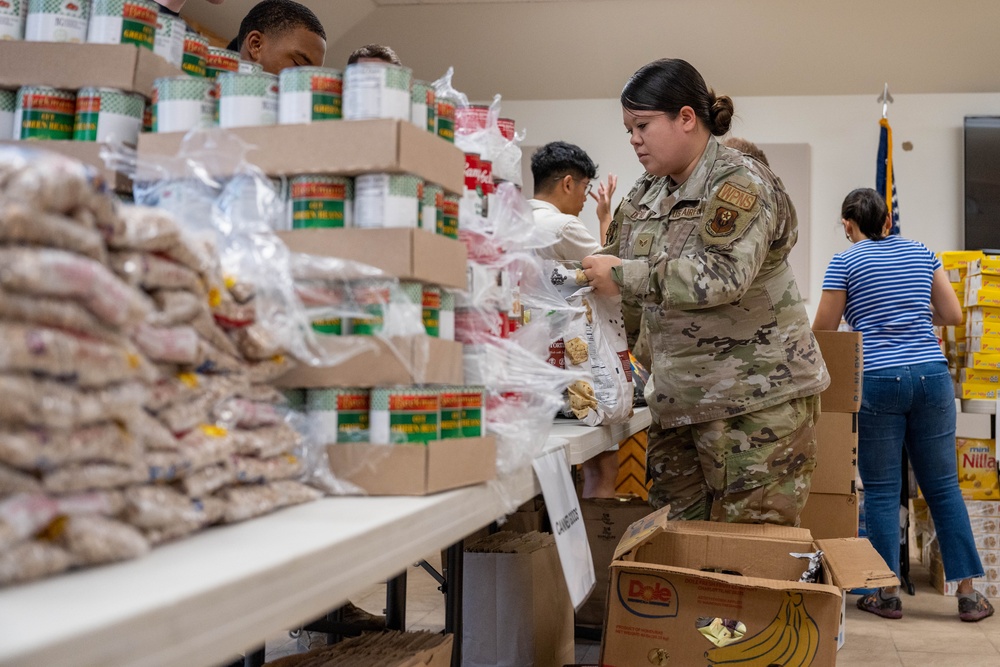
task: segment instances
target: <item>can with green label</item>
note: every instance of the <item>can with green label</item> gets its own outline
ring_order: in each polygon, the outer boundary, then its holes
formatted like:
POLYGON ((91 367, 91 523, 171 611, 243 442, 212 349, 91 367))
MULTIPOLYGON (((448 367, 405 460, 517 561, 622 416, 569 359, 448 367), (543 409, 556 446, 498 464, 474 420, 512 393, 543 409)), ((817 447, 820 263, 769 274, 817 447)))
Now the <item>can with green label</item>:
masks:
POLYGON ((435 90, 431 84, 425 81, 413 80, 411 94, 411 122, 418 127, 432 133, 436 133, 436 97, 435 90))
POLYGON ((459 206, 460 198, 456 195, 446 194, 443 198, 441 219, 437 229, 438 233, 449 238, 457 239, 459 226, 459 206))
POLYGON ((359 62, 347 66, 344 75, 344 97, 343 118, 349 120, 377 119, 382 118, 411 120, 411 92, 412 72, 409 68, 382 62, 359 62))
POLYGON ((72 140, 75 111, 75 96, 73 92, 42 86, 23 86, 18 91, 15 105, 14 118, 13 138, 24 140, 72 140))
POLYGON ((14 121, 17 95, 16 91, 0 89, 0 140, 9 140, 14 138, 14 121))
POLYGON ((6 0, 0 3, 0 40, 10 40, 19 41, 24 39, 25 23, 28 6, 28 0, 6 0))
POLYGON ((293 177, 290 182, 290 194, 293 229, 306 228, 340 228, 353 226, 353 183, 351 178, 320 175, 304 175, 293 177))
POLYGON ((185 38, 187 27, 185 22, 182 18, 159 12, 157 16, 156 31, 153 49, 155 53, 163 58, 168 62, 179 68, 182 66, 184 54, 185 38))
MULTIPOLYGON (((350 323, 351 333, 357 335, 374 335, 383 332, 386 314, 394 306, 391 302, 393 292, 381 281, 363 282, 353 287, 354 301, 371 317, 365 318, 353 318, 350 323)), ((399 286, 405 297, 413 304, 422 307, 423 289, 419 283, 407 282, 401 282, 399 286)))
POLYGON ((439 395, 437 389, 403 388, 401 389, 372 389, 370 404, 370 442, 378 444, 427 443, 440 439, 439 423, 440 419, 439 395))
POLYGON ((443 340, 455 341, 455 298, 454 293, 446 289, 441 289, 441 304, 439 318, 439 332, 438 337, 443 340))
POLYGON ((462 429, 464 437, 485 437, 487 432, 486 405, 486 391, 484 386, 468 386, 462 388, 462 429))
POLYGON ((207 63, 209 51, 209 44, 206 38, 198 33, 189 29, 185 34, 184 39, 184 49, 182 59, 181 69, 191 76, 203 78, 207 76, 207 63))
POLYGON ((132 146, 136 145, 142 125, 145 106, 145 100, 142 95, 109 88, 87 87, 77 92, 73 139, 77 141, 90 141, 120 143, 132 146))
POLYGON ((90 0, 29 0, 24 33, 26 41, 82 43, 86 41, 91 4, 90 0))
POLYGON ((426 285, 422 287, 422 315, 424 327, 426 332, 429 336, 436 337, 440 337, 440 320, 442 301, 442 290, 438 287, 426 285))
POLYGON ((325 336, 333 336, 346 335, 349 327, 345 326, 348 322, 342 318, 329 318, 313 320, 311 324, 312 328, 315 332, 325 336))
POLYGON ((435 105, 436 111, 436 135, 450 143, 454 143, 455 135, 456 101, 449 97, 437 96, 435 105))
POLYGON ((231 71, 220 73, 217 79, 219 93, 219 126, 225 128, 273 125, 277 123, 278 109, 278 77, 268 73, 246 74, 231 71))
POLYGON ((355 177, 355 226, 362 228, 414 228, 418 228, 420 201, 418 196, 422 180, 418 177, 406 174, 386 174, 363 174, 355 177))
POLYGON ((449 386, 439 389, 440 413, 440 436, 442 440, 465 437, 462 422, 464 387, 449 386))
POLYGON ((240 65, 240 54, 230 50, 213 46, 209 46, 208 55, 206 62, 206 77, 210 79, 215 79, 220 73, 230 71, 234 72, 239 71, 240 65))
POLYGON ((308 389, 306 395, 307 409, 312 424, 324 443, 368 442, 370 407, 370 393, 368 389, 358 388, 330 388, 328 389, 308 389))
POLYGON ((443 189, 439 186, 429 183, 424 183, 422 189, 420 216, 420 227, 424 230, 431 233, 437 233, 438 228, 443 222, 443 210, 444 196, 443 189))
POLYGON ((115 44, 132 44, 154 51, 158 14, 158 5, 151 0, 92 0, 92 5, 87 38, 88 43, 115 44))
POLYGON ((318 121, 342 119, 343 74, 340 70, 318 67, 295 67, 282 70, 279 79, 279 124, 298 124, 318 121))
POLYGON ((153 88, 153 115, 152 120, 153 132, 186 132, 197 127, 213 126, 216 106, 215 85, 211 80, 186 76, 156 78, 153 88))
POLYGON ((250 74, 255 73, 261 73, 264 71, 262 65, 256 62, 244 60, 240 60, 238 71, 242 73, 246 73, 250 74))

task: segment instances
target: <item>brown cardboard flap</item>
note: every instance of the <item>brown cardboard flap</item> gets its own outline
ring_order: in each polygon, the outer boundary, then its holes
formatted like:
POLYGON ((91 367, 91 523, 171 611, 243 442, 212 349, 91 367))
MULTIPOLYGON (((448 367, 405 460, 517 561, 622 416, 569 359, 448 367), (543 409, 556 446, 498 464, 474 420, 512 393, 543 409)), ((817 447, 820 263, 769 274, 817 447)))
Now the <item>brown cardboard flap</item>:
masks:
POLYGON ((862 336, 859 332, 813 331, 831 378, 831 384, 820 396, 822 412, 856 412, 860 410, 863 372, 862 336))
MULTIPOLYGON (((132 179, 124 174, 107 168, 103 159, 100 154, 105 145, 95 142, 89 142, 65 140, 26 141, 0 140, 0 146, 9 146, 19 148, 28 148, 36 150, 45 150, 60 154, 94 168, 101 177, 115 192, 127 194, 132 192, 132 179)), ((0 45, 6 43, 0 40, 0 45)))
MULTIPOLYGON (((464 187, 464 153, 452 144, 414 126, 407 121, 381 119, 356 121, 336 120, 306 124, 235 128, 227 130, 252 146, 245 158, 271 176, 292 176, 306 174, 350 176, 367 173, 410 173, 442 186, 447 191, 460 194, 464 187)), ((141 136, 139 144, 140 157, 151 155, 175 156, 186 133, 146 133, 141 136)))
POLYGON ((465 485, 492 480, 496 475, 496 447, 494 437, 485 438, 466 438, 437 441, 429 445, 430 449, 427 464, 427 492, 432 493, 453 487, 457 476, 455 471, 459 471, 465 485))
POLYGON ((347 259, 374 266, 395 277, 464 290, 467 286, 467 252, 464 243, 419 229, 364 229, 343 228, 339 229, 301 229, 281 232, 277 234, 293 252, 347 259))
POLYGON ((813 473, 810 493, 835 494, 850 494, 855 492, 857 469, 857 413, 823 412, 816 424, 817 453, 816 467, 813 473))
POLYGON ((5 63, 0 70, 0 87, 13 88, 25 85, 43 85, 74 91, 87 86, 108 87, 138 93, 150 98, 154 79, 161 77, 180 76, 185 73, 151 51, 133 45, 81 44, 15 41, 0 41, 0 62, 5 63))
POLYGON ((462 344, 425 336, 392 338, 395 353, 384 340, 378 338, 355 336, 330 336, 320 338, 321 344, 332 351, 342 349, 344 345, 355 345, 360 338, 374 345, 364 348, 339 365, 330 367, 297 366, 273 382, 278 387, 296 388, 373 387, 423 383, 438 384, 464 384, 462 344), (415 372, 422 367, 422 376, 415 372))
POLYGON ((835 585, 842 589, 869 588, 899 585, 899 581, 891 569, 873 547, 867 538, 841 538, 839 539, 817 540, 815 545, 824 552, 824 562, 828 569, 835 585))
POLYGON ((627 554, 632 552, 668 523, 669 505, 648 515, 644 518, 631 524, 624 534, 614 553, 613 560, 621 560, 627 554))

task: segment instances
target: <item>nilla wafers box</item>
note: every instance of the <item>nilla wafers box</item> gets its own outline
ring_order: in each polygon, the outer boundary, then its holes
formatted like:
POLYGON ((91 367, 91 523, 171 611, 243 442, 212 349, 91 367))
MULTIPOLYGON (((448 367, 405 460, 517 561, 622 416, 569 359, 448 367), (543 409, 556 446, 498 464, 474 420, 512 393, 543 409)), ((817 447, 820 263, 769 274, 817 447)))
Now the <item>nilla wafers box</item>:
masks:
POLYGON ((968 500, 1000 500, 1000 479, 998 475, 995 440, 986 439, 957 438, 957 454, 959 485, 964 498, 968 500))

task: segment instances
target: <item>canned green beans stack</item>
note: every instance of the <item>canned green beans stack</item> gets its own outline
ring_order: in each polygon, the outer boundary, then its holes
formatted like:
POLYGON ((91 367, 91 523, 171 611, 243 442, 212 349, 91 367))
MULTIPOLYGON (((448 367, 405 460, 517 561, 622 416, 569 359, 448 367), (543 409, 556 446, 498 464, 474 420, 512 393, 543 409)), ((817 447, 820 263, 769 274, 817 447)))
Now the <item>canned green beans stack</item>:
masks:
POLYGON ((187 29, 186 24, 183 19, 168 14, 160 13, 157 16, 156 30, 153 51, 178 68, 182 66, 184 54, 185 36, 187 29))
POLYGON ((439 287, 429 286, 422 286, 422 317, 425 330, 429 336, 436 337, 440 337, 440 319, 441 311, 442 291, 439 287))
POLYGON ((418 195, 422 180, 415 176, 404 174, 365 174, 355 177, 355 226, 362 228, 381 228, 397 227, 418 228, 420 202, 418 195))
POLYGON ((465 437, 462 424, 463 404, 463 387, 450 386, 439 389, 440 413, 440 436, 441 440, 465 437))
POLYGON ((25 23, 28 7, 28 0, 7 0, 3 3, 0 3, 0 40, 11 40, 18 41, 24 39, 25 23))
POLYGON ((143 120, 145 101, 141 95, 110 88, 86 87, 77 92, 73 140, 80 141, 115 142, 133 146, 137 143, 143 120))
POLYGON ((15 107, 13 138, 25 140, 72 140, 75 111, 75 93, 44 86, 24 86, 18 90, 15 107))
POLYGON ((230 71, 239 71, 240 59, 239 53, 222 48, 209 46, 208 56, 206 62, 206 77, 210 79, 215 79, 220 73, 230 71))
POLYGON ((114 44, 132 44, 154 51, 158 13, 158 5, 151 0, 93 0, 87 38, 89 43, 114 44))
POLYGON ((358 388, 330 388, 328 389, 309 389, 306 394, 307 410, 313 425, 325 443, 367 442, 369 439, 370 393, 368 389, 358 388))
POLYGON ((184 72, 192 76, 203 78, 207 76, 207 63, 209 51, 209 45, 207 39, 198 33, 188 30, 184 36, 184 47, 181 68, 184 72))
POLYGON ((434 88, 429 82, 414 80, 412 84, 411 95, 411 123, 431 133, 436 133, 436 96, 434 88))
POLYGON ((82 43, 86 42, 91 5, 91 0, 29 0, 24 33, 26 41, 82 43))
POLYGON ((440 415, 439 396, 437 389, 404 388, 402 389, 375 389, 371 390, 370 431, 370 441, 377 444, 416 443, 428 443, 440 439, 439 421, 440 415))
POLYGON ((486 404, 486 391, 484 387, 478 386, 462 387, 463 404, 462 413, 462 429, 464 437, 485 437, 487 433, 486 404))
POLYGON ((436 135, 450 143, 454 143, 455 133, 456 101, 451 98, 440 96, 436 98, 436 135))
POLYGON ((439 186, 429 183, 424 183, 423 186, 420 207, 420 227, 424 230, 431 233, 437 233, 438 228, 443 224, 443 212, 444 196, 443 189, 439 186))
POLYGON ((217 79, 219 94, 219 126, 225 128, 273 125, 277 123, 278 107, 278 77, 269 73, 245 74, 238 72, 222 72, 217 79))
POLYGON ((292 215, 292 228, 340 228, 353 226, 353 183, 351 178, 318 175, 303 175, 292 178, 290 184, 290 195, 292 215))
POLYGON ((438 233, 449 238, 457 239, 459 227, 459 203, 460 199, 457 195, 445 194, 443 200, 441 222, 437 229, 438 233))
POLYGON ((216 106, 213 82, 207 79, 188 76, 158 78, 154 81, 153 96, 153 132, 185 132, 197 127, 207 127, 213 125, 216 106))
POLYGON ((388 63, 360 62, 347 66, 344 75, 344 100, 343 117, 348 120, 356 120, 386 118, 392 119, 411 120, 411 94, 412 70, 388 63))
POLYGON ((439 316, 439 332, 438 337, 444 340, 455 341, 455 297, 453 293, 446 289, 441 289, 441 304, 439 316))
POLYGON ((342 105, 343 75, 339 70, 319 67, 297 67, 281 70, 279 84, 280 97, 279 110, 279 124, 296 124, 338 119, 342 119, 342 105))

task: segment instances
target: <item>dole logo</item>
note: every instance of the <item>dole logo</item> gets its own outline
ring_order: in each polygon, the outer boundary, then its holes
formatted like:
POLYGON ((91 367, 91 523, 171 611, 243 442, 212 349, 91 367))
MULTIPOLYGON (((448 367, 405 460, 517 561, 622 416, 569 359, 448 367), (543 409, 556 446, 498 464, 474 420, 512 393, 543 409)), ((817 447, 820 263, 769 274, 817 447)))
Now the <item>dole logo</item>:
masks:
POLYGON ((625 609, 634 615, 644 618, 657 618, 676 617, 678 613, 678 601, 676 589, 670 581, 658 576, 633 572, 621 572, 619 576, 617 590, 619 601, 625 609))

